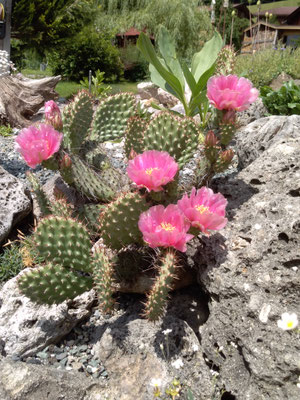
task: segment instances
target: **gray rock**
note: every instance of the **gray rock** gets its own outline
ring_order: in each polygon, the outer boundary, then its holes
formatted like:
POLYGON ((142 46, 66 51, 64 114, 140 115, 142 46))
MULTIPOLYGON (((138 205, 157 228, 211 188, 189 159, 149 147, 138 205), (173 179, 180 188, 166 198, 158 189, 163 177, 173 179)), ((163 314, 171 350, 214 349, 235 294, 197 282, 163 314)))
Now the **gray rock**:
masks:
POLYGON ((242 127, 247 125, 251 123, 252 122, 264 117, 268 112, 262 101, 263 100, 259 97, 254 103, 252 103, 248 109, 244 111, 240 112, 237 113, 237 121, 238 125, 242 127))
POLYGON ((153 98, 157 99, 157 93, 158 87, 151 82, 142 82, 137 85, 138 93, 138 94, 142 100, 144 99, 148 99, 153 98))
POLYGON ((294 331, 283 331, 276 325, 283 312, 295 313, 300 317, 300 302, 299 298, 300 282, 299 272, 300 262, 300 160, 299 156, 300 144, 300 130, 294 129, 300 120, 300 116, 269 118, 251 124, 243 136, 238 138, 244 165, 249 165, 234 177, 221 178, 215 182, 215 189, 225 194, 229 201, 228 212, 229 222, 222 232, 211 237, 201 239, 202 245, 198 250, 199 282, 210 296, 210 315, 208 320, 200 329, 203 349, 209 361, 219 368, 220 378, 226 390, 238 400, 262 399, 267 400, 295 400, 299 398, 299 388, 295 385, 298 381, 300 368, 300 349, 299 334, 294 331), (244 137, 245 149, 241 146, 244 137), (260 149, 262 141, 265 151, 260 149), (253 147, 251 152, 250 141, 253 147))
MULTIPOLYGON (((260 119, 239 130, 236 135, 236 150, 239 160, 239 166, 243 168, 245 167, 255 160, 266 150, 277 143, 280 148, 281 157, 285 157, 288 156, 289 146, 285 146, 285 142, 297 140, 297 145, 299 146, 300 116, 298 115, 293 115, 291 116, 272 116, 260 119)), ((274 160, 270 158, 269 162, 274 162, 274 160)))
POLYGON ((117 400, 111 397, 105 383, 101 381, 86 377, 84 374, 73 371, 64 372, 50 367, 40 366, 5 360, 0 363, 0 396, 1 400, 95 400, 117 400))
POLYGON ((140 318, 138 310, 131 309, 121 316, 115 316, 101 323, 96 327, 93 340, 95 344, 93 348, 95 355, 101 357, 110 378, 110 387, 115 395, 120 394, 118 385, 112 382, 122 382, 122 393, 120 399, 125 400, 139 399, 148 400, 153 400, 153 390, 152 379, 160 379, 162 383, 160 388, 163 392, 171 383, 175 376, 188 387, 190 387, 195 399, 211 400, 214 388, 210 371, 203 358, 198 340, 194 332, 185 321, 168 314, 163 320, 155 324, 140 318), (181 360, 184 365, 180 368, 176 368, 171 364, 177 360, 181 360), (166 329, 172 330, 167 334, 166 329))
POLYGON ((18 277, 15 277, 6 283, 0 291, 0 335, 1 339, 4 343, 4 347, 3 351, 6 356, 16 355, 23 356, 30 356, 41 350, 51 343, 57 342, 71 331, 71 329, 83 319, 89 316, 95 296, 94 291, 87 292, 71 301, 66 301, 59 305, 40 305, 32 302, 26 297, 19 292, 17 284, 18 277))
POLYGON ((12 228, 31 212, 32 208, 30 193, 20 181, 0 166, 0 243, 8 236, 12 228))
POLYGON ((164 105, 164 106, 171 107, 175 106, 176 103, 177 105, 178 100, 177 98, 168 92, 160 88, 158 88, 157 93, 157 98, 159 102, 160 103, 164 105))

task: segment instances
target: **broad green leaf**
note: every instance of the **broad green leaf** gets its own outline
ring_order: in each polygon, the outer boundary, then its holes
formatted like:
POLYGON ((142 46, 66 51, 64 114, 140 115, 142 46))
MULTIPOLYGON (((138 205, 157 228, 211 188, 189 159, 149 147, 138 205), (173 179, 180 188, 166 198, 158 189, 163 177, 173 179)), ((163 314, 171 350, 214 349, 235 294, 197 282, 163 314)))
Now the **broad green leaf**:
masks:
POLYGON ((184 88, 181 84, 177 77, 172 73, 167 70, 161 63, 158 58, 156 54, 153 46, 149 38, 142 32, 139 37, 137 42, 137 46, 144 56, 147 61, 152 64, 161 76, 166 82, 174 91, 176 93, 176 97, 182 102, 186 104, 184 94, 184 88))
POLYGON ((215 62, 211 67, 202 74, 197 83, 196 88, 196 93, 198 93, 202 91, 206 86, 208 79, 214 74, 215 68, 215 62))
POLYGON ((162 25, 159 30, 158 39, 158 46, 161 54, 165 62, 167 69, 175 75, 180 82, 182 87, 185 88, 185 83, 183 74, 180 63, 177 57, 175 48, 175 44, 167 29, 162 25))
POLYGON ((151 80, 153 83, 165 90, 169 92, 180 100, 179 96, 177 94, 167 83, 162 77, 157 70, 151 63, 149 66, 149 68, 151 80))
POLYGON ((214 64, 217 58, 218 54, 222 47, 223 41, 219 33, 215 31, 213 38, 206 42, 204 46, 200 52, 194 54, 192 61, 192 66, 191 71, 197 83, 205 71, 207 71, 214 64))
POLYGON ((194 113, 195 108, 199 107, 200 109, 201 105, 208 103, 208 100, 206 96, 206 90, 204 90, 201 92, 196 96, 191 98, 191 100, 189 104, 189 108, 192 116, 194 113))
POLYGON ((188 85, 192 92, 193 96, 195 96, 199 93, 197 91, 196 82, 186 63, 183 62, 182 64, 182 68, 184 75, 185 78, 188 85))

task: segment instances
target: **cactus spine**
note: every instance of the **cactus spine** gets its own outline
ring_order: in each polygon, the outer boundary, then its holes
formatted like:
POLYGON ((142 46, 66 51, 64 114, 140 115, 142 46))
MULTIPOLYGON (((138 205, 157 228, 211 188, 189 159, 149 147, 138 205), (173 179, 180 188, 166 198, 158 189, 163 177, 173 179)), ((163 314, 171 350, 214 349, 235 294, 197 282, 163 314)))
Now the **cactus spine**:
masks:
POLYGON ((147 300, 145 306, 145 314, 150 321, 155 321, 159 319, 164 313, 169 292, 172 288, 172 283, 176 276, 175 273, 177 267, 177 260, 176 255, 174 251, 169 248, 164 255, 161 260, 161 265, 158 269, 158 275, 152 288, 150 292, 147 297, 147 300))

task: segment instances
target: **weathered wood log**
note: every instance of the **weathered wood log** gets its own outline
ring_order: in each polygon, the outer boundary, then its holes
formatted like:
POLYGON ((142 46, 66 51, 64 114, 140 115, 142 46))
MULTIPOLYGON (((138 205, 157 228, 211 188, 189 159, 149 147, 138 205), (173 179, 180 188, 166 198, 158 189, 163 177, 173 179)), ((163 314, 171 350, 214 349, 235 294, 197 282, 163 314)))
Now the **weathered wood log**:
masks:
POLYGON ((30 124, 30 118, 44 105, 45 101, 58 99, 58 95, 54 88, 60 80, 62 76, 48 77, 41 79, 32 79, 26 78, 20 74, 16 75, 9 75, 0 78, 0 122, 4 123, 8 123, 13 127, 23 128, 30 124))

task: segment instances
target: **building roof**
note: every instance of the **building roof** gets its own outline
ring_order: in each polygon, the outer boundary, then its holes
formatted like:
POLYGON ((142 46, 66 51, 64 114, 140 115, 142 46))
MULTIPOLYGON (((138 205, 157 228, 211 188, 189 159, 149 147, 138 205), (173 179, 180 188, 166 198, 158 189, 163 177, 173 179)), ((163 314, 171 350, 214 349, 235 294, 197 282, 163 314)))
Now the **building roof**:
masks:
MULTIPOLYGON (((262 25, 275 30, 299 30, 300 32, 300 26, 298 25, 276 25, 264 22, 265 21, 260 21, 251 26, 251 30, 252 29, 259 25, 262 25)), ((245 32, 250 30, 250 26, 243 31, 245 32)))
MULTIPOLYGON (((268 9, 268 13, 270 14, 270 12, 274 16, 282 17, 286 17, 295 12, 298 8, 300 9, 300 7, 278 7, 280 8, 274 8, 268 9)), ((256 11, 252 13, 250 13, 254 16, 258 16, 258 14, 262 15, 261 16, 265 14, 265 12, 261 11, 259 13, 256 11)))
POLYGON ((118 33, 117 36, 139 36, 141 32, 136 29, 133 27, 132 27, 125 32, 123 33, 118 33))

